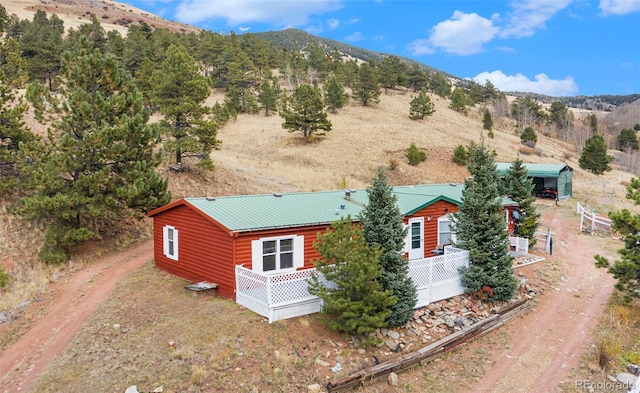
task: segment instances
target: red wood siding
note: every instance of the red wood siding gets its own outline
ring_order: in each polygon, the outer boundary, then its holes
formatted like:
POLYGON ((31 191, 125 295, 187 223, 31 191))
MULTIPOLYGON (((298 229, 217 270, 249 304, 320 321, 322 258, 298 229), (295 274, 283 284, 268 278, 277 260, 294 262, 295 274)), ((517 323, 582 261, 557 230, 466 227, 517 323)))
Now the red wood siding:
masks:
POLYGON ((438 201, 414 213, 413 215, 405 217, 405 224, 408 224, 408 219, 420 217, 424 217, 424 253, 423 257, 431 257, 430 251, 437 247, 438 231, 438 218, 445 215, 456 212, 459 210, 458 206, 452 203, 444 201, 438 201), (428 220, 430 216, 432 220, 428 220))
POLYGON ((320 254, 314 249, 313 244, 317 239, 318 233, 324 233, 329 226, 313 226, 309 227, 288 228, 276 230, 253 232, 241 233, 236 242, 236 255, 235 264, 241 264, 248 269, 252 269, 252 255, 251 242, 261 238, 283 236, 304 236, 304 267, 305 269, 314 267, 312 260, 320 258, 320 254))
POLYGON ((232 299, 235 299, 235 270, 233 260, 233 238, 226 232, 211 223, 187 206, 182 205, 160 213, 154 216, 154 259, 157 267, 168 272, 193 282, 206 281, 218 284, 218 295, 232 299), (178 232, 178 261, 165 257, 163 250, 163 228, 166 224, 175 227, 178 232))

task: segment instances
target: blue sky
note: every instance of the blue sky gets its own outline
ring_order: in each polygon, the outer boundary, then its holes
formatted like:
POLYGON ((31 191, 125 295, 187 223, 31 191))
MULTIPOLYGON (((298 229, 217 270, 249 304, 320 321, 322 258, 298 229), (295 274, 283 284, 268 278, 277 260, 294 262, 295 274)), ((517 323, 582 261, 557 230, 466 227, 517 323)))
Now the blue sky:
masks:
POLYGON ((525 91, 557 96, 613 94, 620 95, 640 93, 640 0, 537 0, 489 1, 477 0, 457 1, 435 0, 407 1, 393 0, 119 0, 167 19, 185 23, 216 32, 260 32, 295 27, 316 35, 368 49, 410 58, 462 78, 470 78, 482 84, 488 79, 502 91, 525 91))

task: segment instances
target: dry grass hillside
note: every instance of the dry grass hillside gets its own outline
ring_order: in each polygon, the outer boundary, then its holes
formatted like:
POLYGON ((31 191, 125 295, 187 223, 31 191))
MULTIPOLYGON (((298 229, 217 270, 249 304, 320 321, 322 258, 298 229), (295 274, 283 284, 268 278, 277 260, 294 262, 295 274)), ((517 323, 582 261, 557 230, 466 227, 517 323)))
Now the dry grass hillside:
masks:
MULTIPOLYGON (((222 141, 221 149, 212 153, 216 167, 215 171, 208 173, 195 170, 178 174, 166 171, 173 197, 303 191, 339 189, 344 178, 347 188, 367 187, 377 167, 386 166, 391 183, 397 185, 406 184, 462 182, 468 174, 466 169, 451 162, 454 147, 472 142, 480 143, 483 133, 479 108, 471 108, 467 117, 448 108, 449 101, 432 96, 437 112, 422 121, 409 120, 408 114, 411 92, 397 90, 381 96, 380 103, 366 108, 353 100, 336 114, 329 114, 334 127, 325 137, 306 144, 299 133, 290 133, 281 127, 282 119, 277 115, 242 115, 219 130, 219 137, 222 141), (427 154, 427 160, 417 166, 410 166, 405 157, 405 149, 413 142, 427 154)), ((574 168, 574 187, 575 199, 604 213, 624 206, 635 209, 624 200, 625 186, 632 176, 628 173, 615 170, 599 177, 580 169, 577 162, 579 156, 572 145, 538 134, 539 140, 534 150, 524 147, 515 133, 512 121, 508 119, 494 119, 494 139, 484 137, 485 144, 497 153, 496 162, 512 162, 519 153, 523 161, 535 163, 566 163, 574 168)), ((3 265, 11 273, 13 284, 0 300, 0 310, 13 310, 35 299, 61 267, 38 268, 37 251, 42 240, 40 226, 24 222, 2 209, 0 216, 0 254, 3 265)), ((123 240, 122 234, 87 246, 88 251, 78 253, 70 262, 75 266, 99 254, 101 249, 109 250, 114 242, 126 244, 149 235, 148 223, 129 227, 123 240)), ((223 94, 215 91, 207 104, 222 100, 223 94)), ((31 119, 26 122, 40 132, 44 129, 31 119)), ((6 195, 1 202, 5 208, 11 203, 6 195)), ((168 166, 168 160, 161 170, 168 166)))
POLYGON ((75 28, 86 23, 90 23, 93 16, 97 19, 106 30, 117 30, 124 36, 129 25, 143 22, 153 27, 162 28, 177 32, 198 32, 198 28, 166 20, 130 5, 108 0, 3 0, 2 4, 6 9, 9 15, 15 14, 21 19, 32 20, 34 13, 38 10, 45 11, 48 15, 55 14, 64 21, 66 29, 75 28))

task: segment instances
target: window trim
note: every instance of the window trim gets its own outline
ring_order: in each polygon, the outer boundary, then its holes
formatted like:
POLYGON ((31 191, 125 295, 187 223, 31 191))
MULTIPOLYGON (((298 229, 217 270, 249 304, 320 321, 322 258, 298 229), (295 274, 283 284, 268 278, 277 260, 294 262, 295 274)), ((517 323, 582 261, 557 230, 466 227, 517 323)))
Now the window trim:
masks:
POLYGON ((266 274, 276 274, 292 272, 304 266, 304 236, 292 234, 294 235, 288 235, 264 237, 256 240, 252 240, 252 270, 258 272, 266 274), (273 270, 264 271, 264 266, 263 257, 264 259, 263 244, 268 241, 276 241, 277 246, 275 266, 277 267, 273 270), (280 241, 290 239, 292 240, 293 267, 280 269, 280 241))
POLYGON ((174 226, 166 225, 163 228, 163 250, 165 257, 173 260, 178 261, 179 257, 178 249, 179 237, 179 232, 174 226), (169 239, 170 230, 173 235, 173 239, 169 239), (173 246, 173 253, 170 252, 170 247, 171 243, 173 246))
POLYGON ((451 222, 453 221, 451 216, 452 215, 449 214, 438 217, 437 238, 438 246, 451 245, 456 243, 457 242, 457 238, 456 234, 451 228, 451 222), (448 221, 449 222, 449 226, 450 232, 449 230, 450 237, 451 243, 445 243, 443 244, 439 243, 441 238, 441 234, 445 233, 446 232, 441 232, 440 227, 440 223, 444 221, 448 221))

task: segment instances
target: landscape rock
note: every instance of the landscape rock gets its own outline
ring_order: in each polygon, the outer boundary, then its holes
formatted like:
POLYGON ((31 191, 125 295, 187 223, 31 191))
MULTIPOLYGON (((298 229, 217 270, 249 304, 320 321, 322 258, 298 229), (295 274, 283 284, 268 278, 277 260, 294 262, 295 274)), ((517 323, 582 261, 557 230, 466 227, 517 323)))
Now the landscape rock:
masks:
POLYGON ((307 392, 310 393, 317 393, 321 392, 321 385, 317 384, 312 384, 307 387, 307 392))
POLYGON ((637 376, 640 376, 640 367, 637 365, 633 364, 629 364, 627 368, 628 372, 637 376))
POLYGON ((5 312, 0 312, 0 323, 8 323, 12 322, 12 318, 10 314, 8 312, 4 311, 5 312))
POLYGON ((337 362, 331 369, 332 372, 337 373, 342 369, 341 363, 337 362))
POLYGON ((127 388, 124 393, 139 393, 139 392, 136 385, 132 385, 127 388))
POLYGON ((621 383, 627 386, 631 386, 636 384, 638 377, 632 374, 628 373, 620 373, 616 376, 616 380, 621 383))
POLYGON ((400 333, 394 330, 389 330, 387 334, 389 337, 395 340, 398 340, 400 337, 400 333))
POLYGON ((392 372, 389 375, 387 380, 388 380, 389 385, 393 386, 397 386, 398 384, 398 377, 396 373, 392 372))
POLYGON ((330 365, 331 364, 319 358, 318 357, 315 361, 315 364, 324 367, 329 367, 330 365))

